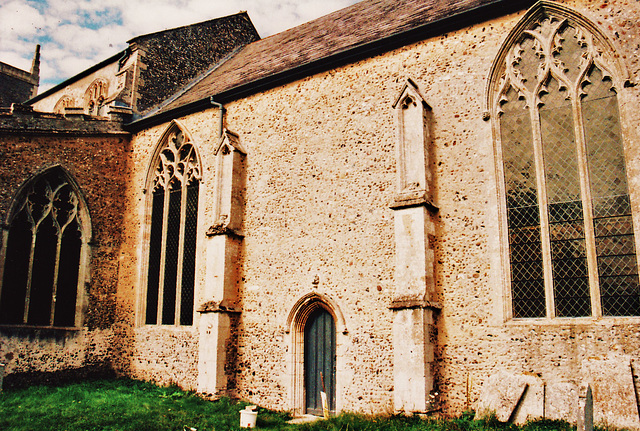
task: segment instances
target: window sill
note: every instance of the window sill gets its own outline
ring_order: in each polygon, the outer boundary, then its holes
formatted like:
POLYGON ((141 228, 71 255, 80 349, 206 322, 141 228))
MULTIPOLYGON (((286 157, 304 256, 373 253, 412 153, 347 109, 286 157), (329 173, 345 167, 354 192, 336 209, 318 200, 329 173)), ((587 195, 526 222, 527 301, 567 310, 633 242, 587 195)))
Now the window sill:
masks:
POLYGON ((139 324, 138 329, 159 330, 171 331, 180 332, 188 332, 193 331, 198 328, 195 324, 189 325, 162 324, 144 324, 144 323, 140 325, 139 324))
POLYGON ((637 325, 640 325, 640 316, 618 317, 606 317, 588 317, 544 318, 528 318, 512 319, 505 321, 505 325, 514 327, 525 326, 537 326, 560 327, 593 326, 637 325))

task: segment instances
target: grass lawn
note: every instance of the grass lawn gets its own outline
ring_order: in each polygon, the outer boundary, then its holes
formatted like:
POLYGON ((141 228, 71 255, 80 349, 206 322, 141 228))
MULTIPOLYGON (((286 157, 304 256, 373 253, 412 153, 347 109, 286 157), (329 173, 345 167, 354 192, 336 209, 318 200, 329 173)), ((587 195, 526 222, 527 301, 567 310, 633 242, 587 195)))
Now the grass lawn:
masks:
MULTIPOLYGON (((216 431, 239 430, 239 412, 248 404, 224 399, 212 402, 174 387, 159 387, 149 383, 123 379, 78 383, 57 387, 40 386, 0 393, 0 431, 91 431, 95 430, 120 431, 163 431, 167 430, 184 431, 186 426, 201 431, 216 431)), ((377 417, 352 414, 343 414, 330 420, 297 425, 286 424, 291 415, 260 409, 257 424, 258 429, 302 431, 354 431, 358 430, 377 431, 410 431, 415 430, 446 431, 476 431, 493 430, 516 431, 561 431, 576 430, 565 422, 548 420, 529 423, 522 427, 500 423, 494 420, 472 421, 473 415, 469 414, 453 420, 423 419, 417 416, 405 416, 377 417)))

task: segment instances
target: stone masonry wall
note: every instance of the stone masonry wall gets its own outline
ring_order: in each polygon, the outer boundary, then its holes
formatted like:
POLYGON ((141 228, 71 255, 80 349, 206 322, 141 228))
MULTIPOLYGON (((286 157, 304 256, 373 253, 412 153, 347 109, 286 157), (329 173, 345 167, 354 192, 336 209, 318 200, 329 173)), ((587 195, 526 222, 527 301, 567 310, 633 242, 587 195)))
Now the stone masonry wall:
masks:
MULTIPOLYGON (((226 127, 237 134, 246 152, 247 186, 242 260, 237 264, 243 280, 239 287, 242 310, 239 323, 236 377, 238 396, 271 408, 290 409, 292 337, 285 325, 290 309, 300 297, 315 290, 335 300, 346 319, 346 334, 338 333, 338 409, 366 412, 385 412, 392 408, 393 392, 392 312, 388 308, 393 297, 395 256, 391 204, 394 194, 396 127, 392 105, 407 78, 413 78, 432 109, 434 198, 437 207, 435 245, 437 298, 444 306, 437 318, 436 380, 440 407, 449 415, 473 407, 489 377, 499 372, 534 374, 548 384, 547 415, 575 421, 576 395, 585 375, 604 381, 612 364, 621 366, 640 356, 640 318, 567 319, 537 322, 505 321, 505 272, 498 220, 498 194, 491 121, 484 121, 485 91, 490 68, 504 38, 522 16, 522 12, 466 28, 357 63, 325 72, 227 105, 226 127)), ((126 279, 121 276, 121 302, 127 311, 136 310, 136 261, 140 256, 140 228, 145 213, 142 187, 151 152, 167 124, 139 133, 133 144, 133 182, 126 199, 132 210, 127 224, 126 279)), ((590 19, 616 42, 634 83, 639 73, 637 21, 640 10, 634 2, 612 1, 564 1, 590 19)), ((212 181, 214 168, 211 152, 217 140, 217 110, 213 109, 180 119, 198 147, 204 166, 200 227, 204 230, 214 222, 212 181)), ((637 125, 638 89, 625 87, 619 95, 630 187, 636 223, 638 227, 640 147, 637 125)), ((191 348, 198 343, 192 331, 135 327, 135 347, 129 352, 133 362, 142 363, 157 353, 162 333, 183 334, 164 347, 166 357, 180 343, 191 348), (158 334, 155 340, 142 334, 158 334)), ((594 393, 596 421, 623 424, 606 405, 611 396, 594 393)), ((193 367, 193 361, 181 360, 164 368, 174 377, 185 376, 181 366, 193 367)), ((198 261, 199 283, 203 283, 203 261, 198 261)), ((202 232, 199 246, 207 247, 202 232)))
POLYGON ((333 299, 344 315, 348 332, 337 336, 337 404, 339 409, 369 412, 391 410, 393 395, 391 333, 392 313, 388 308, 392 298, 394 262, 392 213, 388 206, 393 196, 395 176, 394 164, 395 138, 394 118, 391 106, 396 96, 393 79, 380 85, 372 71, 384 65, 373 59, 366 69, 357 64, 335 72, 318 75, 228 106, 227 127, 238 133, 247 153, 247 203, 245 225, 243 285, 241 291, 243 310, 239 343, 238 387, 240 396, 279 408, 293 408, 288 404, 289 374, 294 371, 287 367, 292 348, 285 323, 293 305, 300 297, 314 290, 313 279, 318 276, 317 291, 333 299))
POLYGON ((71 106, 84 108, 85 94, 90 85, 96 80, 101 79, 108 82, 109 97, 117 94, 120 90, 116 76, 119 70, 118 61, 114 61, 88 75, 83 77, 67 86, 62 88, 35 102, 32 106, 36 111, 45 112, 53 112, 57 102, 63 97, 67 97, 71 98, 73 102, 71 106))
MULTIPOLYGON (((404 70, 415 79, 433 110, 436 193, 435 202, 439 208, 436 239, 436 276, 438 293, 443 309, 438 319, 437 378, 442 409, 452 414, 473 408, 488 378, 499 371, 538 375, 547 385, 547 415, 576 421, 577 387, 595 374, 613 377, 614 371, 603 366, 611 359, 623 369, 640 352, 637 340, 639 319, 559 319, 548 322, 527 322, 505 321, 505 279, 508 266, 503 266, 501 251, 496 170, 490 121, 482 121, 487 80, 491 64, 503 40, 523 14, 516 14, 446 35, 400 51, 398 56, 404 70)), ((632 25, 639 12, 627 2, 561 2, 585 15, 606 32, 620 48, 620 54, 634 82, 638 77, 637 32, 632 25)), ((637 123, 637 114, 625 106, 638 104, 638 92, 631 87, 620 93, 628 171, 632 194, 637 193, 638 136, 632 125, 637 123)), ((605 412, 611 397, 596 393, 596 421, 628 425, 627 418, 605 412)), ((612 388, 622 383, 611 378, 612 388)), ((634 203, 636 218, 638 205, 634 203)))
MULTIPOLYGON (((440 208, 436 222, 436 277, 438 298, 444 307, 438 319, 437 382, 441 408, 452 415, 474 406, 484 382, 497 371, 538 374, 561 394, 565 384, 576 391, 589 363, 606 363, 612 355, 619 365, 640 354, 637 336, 639 319, 604 319, 600 322, 562 320, 544 324, 504 322, 504 286, 497 219, 497 192, 491 123, 482 119, 489 70, 500 45, 522 14, 516 14, 438 37, 228 105, 227 127, 239 134, 247 152, 248 174, 243 299, 243 330, 240 337, 239 392, 257 402, 284 407, 286 372, 287 346, 277 328, 294 300, 311 289, 310 283, 316 272, 320 277, 319 289, 340 303, 350 333, 341 340, 345 354, 341 408, 359 411, 383 411, 390 401, 392 354, 389 345, 391 313, 387 309, 393 287, 392 215, 389 210, 395 171, 395 125, 391 106, 406 77, 414 78, 433 110, 435 201, 440 208)), ((598 24, 619 44, 633 78, 637 77, 638 58, 628 40, 639 40, 631 25, 639 11, 622 2, 594 3, 566 2, 598 24)), ((632 128, 634 112, 623 110, 631 192, 637 190, 638 135, 632 128)), ((575 397, 558 395, 547 413, 575 421, 575 397)), ((627 89, 621 103, 637 103, 639 97, 634 89, 627 89)), ((614 417, 602 417, 602 395, 596 407, 596 419, 614 421, 614 417)))
POLYGON ((118 257, 123 219, 123 203, 113 197, 122 195, 128 174, 128 135, 122 134, 109 136, 105 135, 56 136, 36 134, 1 134, 0 139, 0 213, 5 223, 12 202, 20 186, 33 176, 52 166, 59 165, 68 171, 77 182, 89 207, 93 236, 90 245, 90 276, 86 288, 83 329, 14 328, 7 327, 0 330, 0 362, 7 363, 6 374, 21 373, 49 372, 98 365, 109 364, 113 345, 112 325, 116 321, 115 298, 119 264, 118 257))
MULTIPOLYGON (((117 351, 113 359, 116 369, 133 377, 154 381, 160 384, 177 384, 186 389, 195 390, 197 381, 198 345, 198 316, 196 312, 193 326, 144 325, 144 285, 146 278, 146 268, 142 267, 148 249, 143 240, 143 228, 149 221, 147 207, 148 202, 145 184, 149 167, 153 153, 168 125, 166 124, 136 134, 132 139, 132 150, 131 157, 132 169, 123 198, 124 211, 124 243, 121 249, 117 307, 120 318, 116 333, 117 351)), ((213 189, 213 141, 209 142, 211 128, 203 127, 202 131, 187 127, 192 134, 194 143, 203 161, 204 169, 200 192, 201 199, 213 189)), ((196 306, 202 303, 201 292, 204 280, 204 246, 206 227, 203 207, 201 203, 198 218, 198 251, 196 261, 196 306)))
MULTIPOLYGON (((318 276, 318 291, 332 297, 345 315, 348 334, 338 334, 338 379, 344 393, 337 395, 345 409, 377 411, 391 409, 392 391, 391 311, 386 308, 391 301, 393 264, 393 224, 388 204, 393 192, 394 171, 393 166, 394 142, 393 116, 388 117, 387 143, 382 146, 375 145, 378 125, 364 121, 371 108, 389 111, 395 95, 390 91, 387 102, 377 105, 358 80, 350 80, 351 90, 361 92, 355 95, 313 93, 314 79, 309 79, 228 107, 227 127, 240 135, 241 144, 247 151, 247 205, 245 214, 243 256, 238 266, 243 282, 239 287, 242 312, 238 330, 238 358, 235 378, 238 396, 276 408, 288 409, 288 364, 291 347, 285 325, 288 314, 297 300, 314 289, 313 279, 318 276), (329 116, 314 107, 331 103, 342 123, 336 126, 325 121, 329 116), (313 128, 297 122, 296 112, 309 111, 313 128), (351 134, 341 132, 360 124, 366 126, 351 134), (331 139, 321 135, 330 131, 334 133, 331 139), (364 97, 371 102, 362 106, 364 97)), ((204 163, 200 225, 203 230, 214 223, 213 190, 214 161, 211 152, 217 140, 217 110, 212 110, 178 119, 192 135, 204 163)), ((153 148, 167 124, 137 135, 133 141, 135 174, 128 200, 135 206, 136 222, 127 225, 139 228, 144 212, 144 199, 141 189, 153 148)), ((143 326, 136 329, 133 363, 148 361, 162 341, 139 337, 141 333, 187 334, 189 329, 150 328, 143 326)), ((167 364, 165 371, 173 377, 179 367, 187 364, 167 364)), ((321 83, 329 87, 332 77, 327 73, 321 83)), ((135 300, 122 298, 131 307, 135 307, 135 300)), ((142 252, 132 248, 131 254, 139 258, 142 252)), ((204 263, 199 261, 200 283, 204 263)))
POLYGON ((33 92, 34 84, 24 79, 2 71, 0 71, 0 107, 10 107, 12 103, 23 103, 31 97, 33 92))

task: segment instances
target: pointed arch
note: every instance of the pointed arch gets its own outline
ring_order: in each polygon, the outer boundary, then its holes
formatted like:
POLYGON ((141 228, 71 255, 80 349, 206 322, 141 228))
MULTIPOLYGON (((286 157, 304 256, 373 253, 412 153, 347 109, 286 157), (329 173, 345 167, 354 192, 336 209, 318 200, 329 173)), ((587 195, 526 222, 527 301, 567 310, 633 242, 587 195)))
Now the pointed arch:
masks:
POLYGON ((618 89, 629 84, 631 78, 626 66, 617 54, 618 48, 612 39, 590 20, 581 14, 566 6, 551 1, 541 0, 532 6, 509 33, 503 42, 492 64, 486 89, 486 112, 493 116, 500 111, 495 109, 499 104, 505 90, 506 81, 509 77, 507 71, 509 64, 518 61, 518 57, 512 55, 512 51, 527 35, 540 29, 546 22, 562 28, 568 25, 581 30, 590 40, 584 40, 590 47, 587 60, 588 66, 594 64, 605 70, 609 71, 614 80, 614 86, 618 89))
POLYGON ((27 181, 19 188, 6 219, 2 250, 0 254, 0 323, 21 325, 59 327, 77 327, 82 325, 82 305, 85 297, 84 286, 88 276, 89 244, 91 237, 91 226, 88 208, 78 185, 71 175, 62 166, 56 165, 39 173, 27 181))
POLYGON ((341 351, 340 333, 345 336, 348 332, 344 316, 337 303, 327 295, 314 291, 306 294, 297 300, 291 308, 286 321, 285 332, 290 334, 291 339, 290 360, 291 374, 289 394, 291 406, 296 413, 305 413, 307 408, 305 373, 305 346, 309 347, 308 342, 305 342, 306 331, 309 322, 320 313, 327 313, 335 326, 336 339, 329 354, 335 355, 336 380, 332 390, 335 397, 335 403, 332 407, 339 412, 341 404, 341 372, 343 359, 341 351))
POLYGON ((189 133, 183 125, 174 120, 169 125, 161 137, 153 153, 147 173, 145 188, 147 195, 147 214, 145 226, 144 239, 146 252, 144 290, 144 323, 154 325, 158 324, 173 325, 192 325, 194 312, 199 204, 202 167, 200 157, 189 133))
POLYGON ((310 292, 299 299, 292 307, 287 318, 285 329, 287 333, 302 329, 309 315, 319 307, 325 308, 333 317, 336 323, 337 328, 340 333, 344 334, 348 333, 344 317, 337 303, 327 295, 317 292, 310 292))
POLYGON ((90 115, 101 115, 101 109, 104 105, 108 97, 109 81, 103 78, 97 78, 89 85, 84 95, 84 108, 86 113, 90 115))
POLYGON ((53 109, 53 112, 56 113, 60 114, 64 114, 66 108, 72 108, 76 106, 75 101, 72 97, 68 95, 64 95, 57 101, 53 109))
POLYGON ((506 39, 492 66, 487 92, 487 109, 492 119, 501 209, 504 266, 507 279, 505 312, 509 318, 530 318, 636 316, 640 307, 640 287, 618 99, 619 91, 629 82, 629 75, 612 41, 588 19, 566 7, 549 1, 540 1, 527 12, 506 39))
POLYGON ((157 143, 148 165, 145 183, 145 192, 152 191, 156 181, 160 175, 163 179, 172 172, 179 172, 174 168, 180 163, 185 170, 184 173, 177 173, 180 175, 192 179, 202 181, 202 171, 201 158, 198 150, 189 131, 182 123, 177 120, 172 120, 159 139, 157 143), (176 154, 176 149, 183 148, 191 152, 177 153, 183 157, 172 161, 169 159, 163 159, 162 153, 168 151, 176 154))

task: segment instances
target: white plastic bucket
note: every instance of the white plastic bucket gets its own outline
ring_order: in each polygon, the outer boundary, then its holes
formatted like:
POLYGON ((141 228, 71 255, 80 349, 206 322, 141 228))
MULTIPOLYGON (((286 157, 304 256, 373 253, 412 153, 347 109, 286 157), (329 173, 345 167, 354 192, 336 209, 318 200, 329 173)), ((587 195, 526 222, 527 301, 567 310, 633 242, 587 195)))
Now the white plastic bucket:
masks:
POLYGON ((257 411, 245 410, 240 410, 240 428, 253 428, 256 426, 257 418, 257 411))

